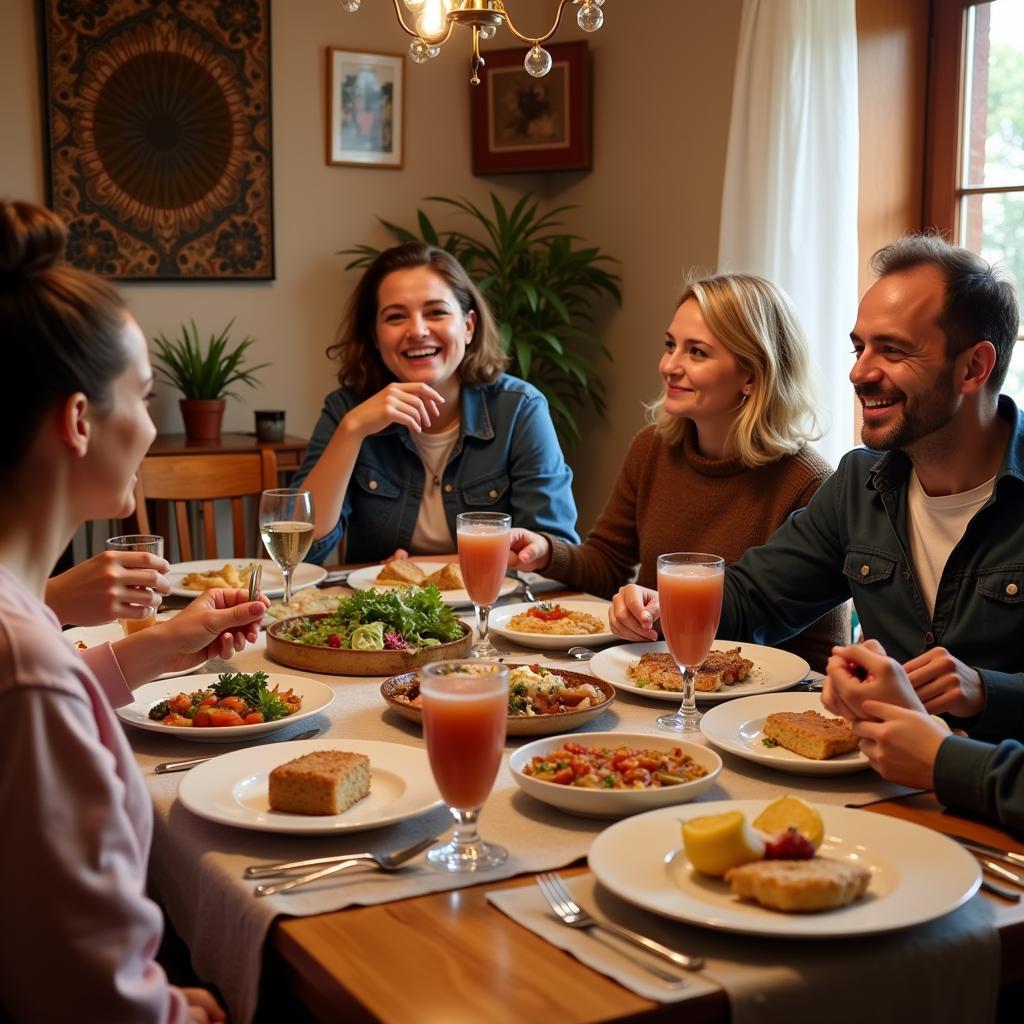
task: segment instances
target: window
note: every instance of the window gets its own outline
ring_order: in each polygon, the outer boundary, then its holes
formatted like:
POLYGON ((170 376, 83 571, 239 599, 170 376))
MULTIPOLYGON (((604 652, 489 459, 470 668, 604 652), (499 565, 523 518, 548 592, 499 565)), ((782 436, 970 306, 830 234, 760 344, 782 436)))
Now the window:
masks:
MULTIPOLYGON (((926 187, 926 224, 947 232, 954 240, 997 264, 1013 279, 1019 295, 1024 296, 1024 4, 1017 0, 992 0, 978 4, 965 0, 933 0, 933 57, 929 99, 929 172, 926 187)), ((1024 346, 1018 344, 1004 390, 1024 406, 1024 346)))

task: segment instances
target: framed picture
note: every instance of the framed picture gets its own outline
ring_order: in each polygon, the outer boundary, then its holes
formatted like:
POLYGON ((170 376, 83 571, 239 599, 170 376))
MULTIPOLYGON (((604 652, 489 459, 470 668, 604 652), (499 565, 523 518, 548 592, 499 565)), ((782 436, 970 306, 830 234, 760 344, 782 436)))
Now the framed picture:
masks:
POLYGON ((270 0, 250 0, 244 4, 169 3, 158 0, 116 0, 100 3, 68 3, 64 0, 41 0, 45 48, 45 126, 48 202, 69 227, 68 259, 73 265, 121 280, 266 280, 274 278, 270 65, 270 0))
POLYGON ((403 163, 404 91, 404 59, 402 55, 352 51, 328 48, 327 162, 332 165, 389 168, 401 168, 403 163))
POLYGON ((472 89, 472 154, 474 174, 575 170, 589 170, 591 166, 591 108, 589 82, 589 58, 587 42, 581 41, 547 47, 554 61, 551 71, 544 78, 533 78, 523 69, 523 49, 486 52, 481 84, 472 89))

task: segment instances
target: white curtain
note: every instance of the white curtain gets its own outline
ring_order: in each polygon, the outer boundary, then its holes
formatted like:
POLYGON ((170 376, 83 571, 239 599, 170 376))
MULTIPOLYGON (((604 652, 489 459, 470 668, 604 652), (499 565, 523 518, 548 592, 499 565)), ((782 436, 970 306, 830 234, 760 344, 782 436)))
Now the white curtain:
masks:
POLYGON ((758 273, 784 288, 794 301, 808 335, 822 428, 828 431, 816 447, 834 465, 854 445, 852 389, 847 377, 851 364, 849 333, 856 319, 858 276, 857 215, 858 195, 858 87, 855 0, 744 0, 732 107, 722 211, 719 254, 719 270, 758 273))

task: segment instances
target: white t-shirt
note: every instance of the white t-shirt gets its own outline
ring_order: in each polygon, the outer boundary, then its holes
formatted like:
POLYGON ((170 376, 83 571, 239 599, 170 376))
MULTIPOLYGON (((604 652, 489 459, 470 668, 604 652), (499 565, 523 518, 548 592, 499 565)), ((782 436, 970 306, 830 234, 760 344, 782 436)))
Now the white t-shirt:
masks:
POLYGON ((457 419, 451 427, 437 434, 419 433, 411 437, 424 465, 426 476, 423 497, 411 541, 411 549, 417 553, 449 553, 457 550, 448 524, 443 503, 442 482, 445 467, 459 435, 460 423, 457 419))
POLYGON ((908 522, 911 552, 915 573, 930 615, 934 614, 935 599, 943 570, 951 552, 962 537, 970 520, 991 496, 996 477, 971 490, 955 494, 933 497, 926 495, 915 472, 911 471, 908 490, 908 522))

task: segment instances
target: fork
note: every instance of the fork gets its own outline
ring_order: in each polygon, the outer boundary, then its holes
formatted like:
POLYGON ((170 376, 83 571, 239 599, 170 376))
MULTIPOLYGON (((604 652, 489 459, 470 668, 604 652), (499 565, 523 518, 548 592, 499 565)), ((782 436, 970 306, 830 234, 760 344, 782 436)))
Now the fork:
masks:
POLYGON ((386 872, 397 871, 408 861, 437 842, 439 837, 424 838, 409 847, 384 855, 367 852, 338 857, 251 867, 246 869, 245 877, 250 878, 268 877, 313 864, 329 862, 328 866, 282 883, 267 885, 257 885, 254 890, 255 896, 262 897, 284 892, 333 875, 350 868, 369 863, 386 872))
MULTIPOLYGON (((703 958, 685 955, 669 948, 656 941, 610 921, 598 921, 578 905, 557 873, 545 873, 537 876, 537 883, 549 905, 562 922, 572 927, 584 929, 599 928, 628 941, 649 952, 657 955, 679 967, 689 970, 698 970, 704 966, 703 958)), ((676 976, 661 974, 675 982, 681 981, 676 976)))
POLYGON ((251 602, 255 600, 259 594, 262 574, 262 564, 258 563, 252 563, 252 571, 249 578, 248 595, 248 600, 251 602))
POLYGON ((509 568, 506 573, 508 577, 518 581, 521 587, 523 595, 528 602, 532 603, 536 603, 537 599, 532 590, 529 583, 522 574, 517 569, 509 568))

